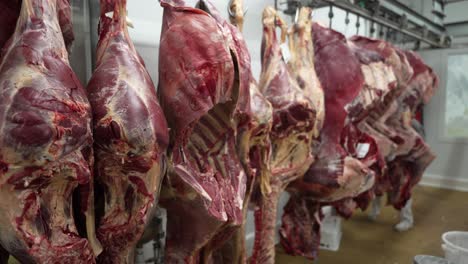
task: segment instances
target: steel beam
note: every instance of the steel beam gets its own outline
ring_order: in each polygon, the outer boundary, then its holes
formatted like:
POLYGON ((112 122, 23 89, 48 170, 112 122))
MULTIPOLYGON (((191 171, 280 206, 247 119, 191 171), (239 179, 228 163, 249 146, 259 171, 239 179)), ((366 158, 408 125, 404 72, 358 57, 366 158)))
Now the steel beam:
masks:
MULTIPOLYGON (((346 11, 348 11, 375 23, 382 25, 386 27, 397 31, 401 33, 428 44, 434 47, 443 48, 448 46, 444 43, 440 43, 440 41, 427 38, 417 32, 400 27, 397 23, 392 22, 386 19, 375 15, 369 11, 346 2, 330 0, 322 0, 322 1, 346 11)), ((441 37, 443 35, 438 35, 441 37)))
POLYGON ((464 2, 468 1, 468 0, 444 0, 444 2, 443 0, 444 4, 451 4, 459 2, 464 2))
POLYGON ((428 18, 422 15, 401 2, 397 0, 380 0, 380 6, 389 10, 401 16, 406 15, 411 22, 420 26, 425 26, 431 31, 439 35, 445 34, 445 30, 443 26, 434 22, 428 18))

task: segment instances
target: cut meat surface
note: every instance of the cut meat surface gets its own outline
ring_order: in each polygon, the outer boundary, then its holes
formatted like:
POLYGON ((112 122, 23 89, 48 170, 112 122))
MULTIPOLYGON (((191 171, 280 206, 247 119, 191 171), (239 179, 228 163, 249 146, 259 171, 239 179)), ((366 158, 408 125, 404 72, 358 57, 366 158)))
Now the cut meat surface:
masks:
POLYGON ((411 196, 411 190, 420 179, 424 171, 435 157, 428 146, 412 126, 412 119, 416 110, 424 103, 428 102, 438 84, 437 78, 418 56, 411 52, 402 52, 388 43, 359 36, 347 40, 340 34, 314 23, 313 30, 317 72, 325 92, 326 117, 321 137, 321 146, 316 163, 313 164, 302 180, 294 182, 289 188, 292 192, 301 194, 303 202, 294 195, 286 207, 281 230, 281 242, 288 253, 312 258, 316 257, 316 250, 311 247, 318 238, 318 232, 311 231, 318 221, 307 216, 307 211, 315 211, 316 205, 309 205, 307 209, 303 205, 311 200, 333 205, 342 216, 350 217, 356 208, 366 209, 370 201, 376 196, 388 192, 389 203, 398 209, 402 208, 411 196), (359 170, 375 175, 375 182, 364 176, 359 170), (340 62, 334 62, 331 54, 340 54, 340 62), (344 158, 344 170, 335 160, 335 156, 339 160, 344 158), (350 162, 355 168, 347 171, 346 161, 350 162), (346 81, 339 78, 346 76, 346 81), (342 188, 343 183, 349 186, 342 188), (343 172, 342 176, 336 172, 343 172), (308 218, 307 222, 301 221, 308 218))
POLYGON ((248 97, 248 87, 242 87, 244 78, 249 85, 249 75, 244 76, 237 63, 242 63, 236 55, 238 50, 232 48, 232 37, 221 24, 211 4, 207 1, 201 1, 198 8, 187 7, 182 1, 168 1, 160 1, 164 9, 163 27, 160 44, 160 75, 159 92, 162 106, 170 127, 169 174, 162 191, 161 203, 167 210, 168 216, 166 256, 166 263, 209 263, 212 259, 212 253, 216 246, 220 246, 243 221, 243 207, 247 179, 239 154, 237 132, 243 110, 249 103, 242 98, 248 97))
MULTIPOLYGON (((349 40, 355 45, 362 49, 375 52, 379 54, 388 68, 392 70, 396 81, 388 84, 386 89, 382 89, 381 98, 368 114, 357 126, 362 132, 366 133, 372 137, 378 145, 379 157, 380 162, 370 165, 376 176, 376 183, 371 190, 360 195, 354 199, 359 207, 363 210, 365 210, 375 195, 381 195, 390 188, 388 169, 386 161, 393 159, 398 147, 398 143, 393 140, 398 133, 393 127, 388 126, 387 121, 395 112, 398 108, 397 99, 404 90, 413 73, 413 69, 409 64, 404 54, 390 44, 381 40, 371 39, 360 36, 354 36, 349 40)), ((351 217, 352 211, 348 210, 345 217, 351 217)), ((342 210, 337 211, 342 213, 342 210)))
POLYGON ((70 0, 56 0, 57 2, 57 9, 59 22, 61 30, 67 50, 70 54, 71 51, 73 42, 75 38, 73 30, 72 17, 72 12, 71 7, 70 0))
POLYGON ((21 0, 0 0, 0 23, 2 26, 0 30, 0 48, 3 48, 5 44, 10 38, 14 32, 16 25, 17 19, 18 19, 21 7, 21 0))
POLYGON ((230 17, 232 25, 236 25, 238 29, 231 28, 231 34, 239 49, 238 54, 241 76, 240 80, 247 80, 247 84, 249 89, 250 114, 246 128, 238 132, 240 150, 240 157, 242 162, 245 162, 244 167, 247 175, 246 192, 243 205, 243 217, 241 226, 235 232, 232 237, 217 253, 213 263, 246 263, 247 259, 245 244, 245 239, 246 235, 245 231, 248 209, 251 198, 253 192, 258 193, 269 193, 269 181, 271 149, 270 142, 270 133, 272 125, 272 106, 260 92, 257 83, 253 77, 250 67, 250 57, 244 40, 242 39, 239 31, 242 30, 244 12, 243 7, 243 0, 232 0, 230 8, 230 17))
POLYGON ((157 98, 156 90, 142 60, 129 37, 126 22, 126 0, 119 0, 109 6, 107 0, 102 0, 101 5, 101 13, 96 68, 88 85, 87 90, 93 112, 93 118, 96 182, 100 194, 98 202, 103 208, 98 208, 99 215, 97 233, 104 249, 97 261, 101 263, 133 263, 133 251, 157 202, 160 187, 165 169, 165 153, 169 140, 167 124, 157 98), (104 13, 113 8, 113 18, 107 17, 104 13))
POLYGON ((389 201, 396 209, 402 209, 411 196, 411 192, 413 188, 420 180, 425 170, 436 157, 430 148, 424 141, 423 137, 413 128, 412 121, 416 111, 423 104, 428 103, 431 98, 438 87, 439 80, 431 68, 426 65, 416 53, 409 51, 405 51, 404 54, 413 69, 413 75, 407 86, 398 99, 398 110, 388 122, 390 124, 397 129, 399 138, 402 139, 397 143, 400 143, 395 155, 396 157, 389 165, 389 175, 392 186, 389 192, 389 201))
POLYGON ((304 256, 310 259, 316 259, 318 254, 318 250, 320 243, 321 212, 319 203, 315 201, 305 199, 300 195, 292 194, 284 209, 284 213, 282 217, 282 224, 280 230, 281 243, 287 254, 304 256))
POLYGON ((91 124, 91 109, 84 90, 69 65, 68 58, 57 17, 56 0, 24 0, 14 34, 5 48, 0 69, 0 155, 2 167, 0 181, 0 236, 0 244, 17 259, 23 263, 94 263, 95 256, 100 253, 100 246, 95 237, 94 226, 93 176, 92 171, 93 161, 91 124))
MULTIPOLYGON (((22 0, 0 0, 0 22, 2 26, 0 30, 0 48, 2 48, 10 38, 14 31, 20 12, 22 0)), ((71 8, 69 0, 56 0, 57 7, 56 8, 60 27, 65 43, 68 52, 71 52, 71 47, 73 43, 74 39, 74 34, 73 30, 71 8)))
POLYGON ((308 8, 303 8, 299 11, 298 22, 293 25, 288 35, 289 37, 289 42, 290 52, 292 56, 288 64, 290 71, 295 77, 299 86, 303 91, 312 101, 317 112, 316 117, 314 131, 314 138, 318 138, 323 125, 325 116, 324 95, 323 89, 315 70, 314 59, 314 48, 311 31, 312 27, 312 22, 311 18, 312 14, 312 9, 308 8))
MULTIPOLYGON (((253 140, 259 140, 257 150, 259 155, 264 155, 269 153, 264 151, 265 145, 265 129, 269 129, 272 126, 264 123, 272 120, 265 120, 260 118, 271 118, 271 107, 263 101, 259 102, 257 98, 252 98, 251 94, 250 89, 254 89, 258 92, 255 81, 252 76, 250 61, 250 55, 248 51, 247 46, 240 32, 236 27, 225 20, 214 6, 212 2, 201 0, 197 6, 208 13, 215 19, 225 36, 225 41, 228 46, 233 59, 235 72, 234 77, 234 89, 238 89, 238 93, 237 102, 233 117, 236 124, 236 147, 239 159, 246 174, 246 185, 244 190, 237 190, 244 192, 237 195, 243 196, 242 214, 243 212, 242 222, 239 227, 237 226, 226 225, 225 230, 220 230, 216 236, 203 250, 203 255, 208 256, 213 255, 210 261, 214 263, 225 262, 231 263, 237 261, 245 263, 244 245, 245 235, 243 232, 247 213, 247 207, 249 202, 255 175, 252 174, 252 164, 256 169, 263 165, 257 162, 254 166, 250 159, 251 155, 251 149, 253 140), (264 103, 259 107, 266 107, 261 115, 257 112, 251 110, 258 106, 252 106, 251 100, 256 99, 255 103, 264 103), (216 258, 215 254, 222 251, 221 244, 231 248, 230 252, 223 252, 222 259, 216 258), (232 235, 232 239, 228 238, 232 235)), ((261 156, 259 162, 264 162, 264 158, 261 156)))
POLYGON ((299 212, 306 215, 307 210, 296 207, 313 206, 308 209, 311 213, 317 211, 317 203, 332 203, 356 196, 372 187, 375 179, 375 174, 370 168, 373 164, 382 162, 375 140, 365 133, 359 130, 356 126, 378 102, 382 94, 386 92, 390 83, 394 82, 393 72, 382 62, 382 58, 375 52, 364 50, 346 40, 344 36, 339 33, 314 23, 311 27, 313 31, 306 34, 312 37, 310 41, 313 48, 308 52, 315 54, 311 58, 316 70, 316 76, 322 87, 325 99, 325 115, 320 137, 315 144, 316 162, 312 164, 303 177, 298 179, 288 186, 288 190, 293 196, 283 217, 284 221, 281 230, 281 242, 288 253, 312 258, 316 257, 318 248, 307 248, 312 245, 318 246, 317 241, 319 221, 309 215, 313 222, 305 223, 299 216, 299 212), (340 54, 338 60, 334 54, 340 54))
MULTIPOLYGON (((250 263, 275 263, 275 232, 278 201, 282 192, 290 182, 295 180, 302 176, 314 159, 311 149, 316 119, 317 110, 312 100, 305 91, 315 87, 301 87, 291 73, 282 55, 280 45, 276 35, 276 28, 279 23, 282 30, 281 43, 285 41, 287 26, 272 7, 267 7, 263 13, 262 71, 260 79, 260 90, 273 107, 273 125, 270 137, 272 142, 271 173, 269 182, 270 191, 258 198, 255 214, 255 241, 253 253, 250 263)), ((304 85, 316 85, 316 83, 308 83, 304 85)))
MULTIPOLYGON (((312 32, 315 55, 315 68, 325 95, 325 119, 318 146, 316 161, 308 170, 303 179, 294 183, 289 187, 292 192, 299 191, 311 199, 327 202, 335 201, 348 197, 352 197, 370 188, 374 181, 374 174, 360 160, 348 153, 341 144, 341 138, 345 136, 347 119, 352 120, 353 116, 361 115, 367 105, 371 104, 373 100, 366 100, 363 89, 366 82, 365 76, 362 71, 361 61, 355 55, 355 50, 349 46, 344 36, 339 33, 314 23, 312 27, 312 32), (336 60, 333 54, 340 54, 340 59, 336 60), (354 110, 349 108, 355 104, 354 110)), ((373 153, 364 153, 369 156, 373 153)))

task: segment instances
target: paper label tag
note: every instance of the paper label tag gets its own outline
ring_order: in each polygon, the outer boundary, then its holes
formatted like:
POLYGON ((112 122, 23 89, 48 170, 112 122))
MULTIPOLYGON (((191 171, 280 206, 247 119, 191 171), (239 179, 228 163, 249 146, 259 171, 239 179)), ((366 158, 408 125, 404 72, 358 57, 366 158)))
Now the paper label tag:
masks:
MULTIPOLYGON (((127 15, 126 19, 126 23, 128 27, 133 28, 134 28, 134 26, 132 20, 130 20, 130 19, 127 15)), ((109 18, 113 19, 113 16, 114 12, 112 11, 105 13, 105 16, 109 18)))
POLYGON ((281 50, 283 58, 286 63, 288 63, 291 58, 291 54, 288 46, 287 43, 284 43, 280 45, 281 50))
POLYGON ((356 148, 357 158, 364 158, 368 153, 370 148, 370 144, 368 143, 358 143, 357 147, 356 148))

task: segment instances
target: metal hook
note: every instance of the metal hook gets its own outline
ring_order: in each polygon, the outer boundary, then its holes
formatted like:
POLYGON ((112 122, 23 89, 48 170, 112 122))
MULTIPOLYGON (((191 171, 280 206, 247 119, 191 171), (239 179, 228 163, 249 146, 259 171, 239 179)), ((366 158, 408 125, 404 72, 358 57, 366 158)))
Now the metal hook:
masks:
POLYGON ((384 29, 383 25, 380 25, 379 36, 381 38, 385 37, 384 36, 384 29))
MULTIPOLYGON (((231 17, 235 17, 236 15, 232 12, 231 8, 232 2, 235 0, 229 0, 228 7, 227 6, 229 16, 231 17)), ((243 12, 244 17, 247 14, 249 7, 247 6, 243 12)))
POLYGON ((392 39, 395 44, 397 41, 398 35, 398 31, 394 31, 393 34, 392 39))
POLYGON ((373 37, 376 30, 375 28, 375 24, 374 21, 371 21, 370 33, 370 37, 373 37))
POLYGON ((356 35, 359 35, 360 21, 360 16, 357 16, 356 24, 356 28, 357 30, 356 35))

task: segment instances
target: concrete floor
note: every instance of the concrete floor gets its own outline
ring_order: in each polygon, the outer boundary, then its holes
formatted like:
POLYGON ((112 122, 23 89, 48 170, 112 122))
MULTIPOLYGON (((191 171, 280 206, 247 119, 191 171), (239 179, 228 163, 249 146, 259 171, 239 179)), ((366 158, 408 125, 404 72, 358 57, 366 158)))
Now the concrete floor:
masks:
POLYGON ((415 228, 405 233, 400 233, 393 231, 393 225, 398 222, 398 212, 390 207, 383 207, 382 212, 376 222, 371 222, 365 213, 357 212, 350 220, 342 222, 343 234, 339 252, 320 251, 318 260, 312 261, 299 257, 294 257, 283 254, 282 248, 278 248, 276 263, 299 264, 339 264, 343 263, 350 264, 411 264, 414 256, 420 254, 443 256, 443 252, 441 248, 441 234, 447 231, 458 230, 464 231, 468 230, 468 192, 460 192, 428 187, 417 187, 414 192, 413 210, 415 219, 415 228))

